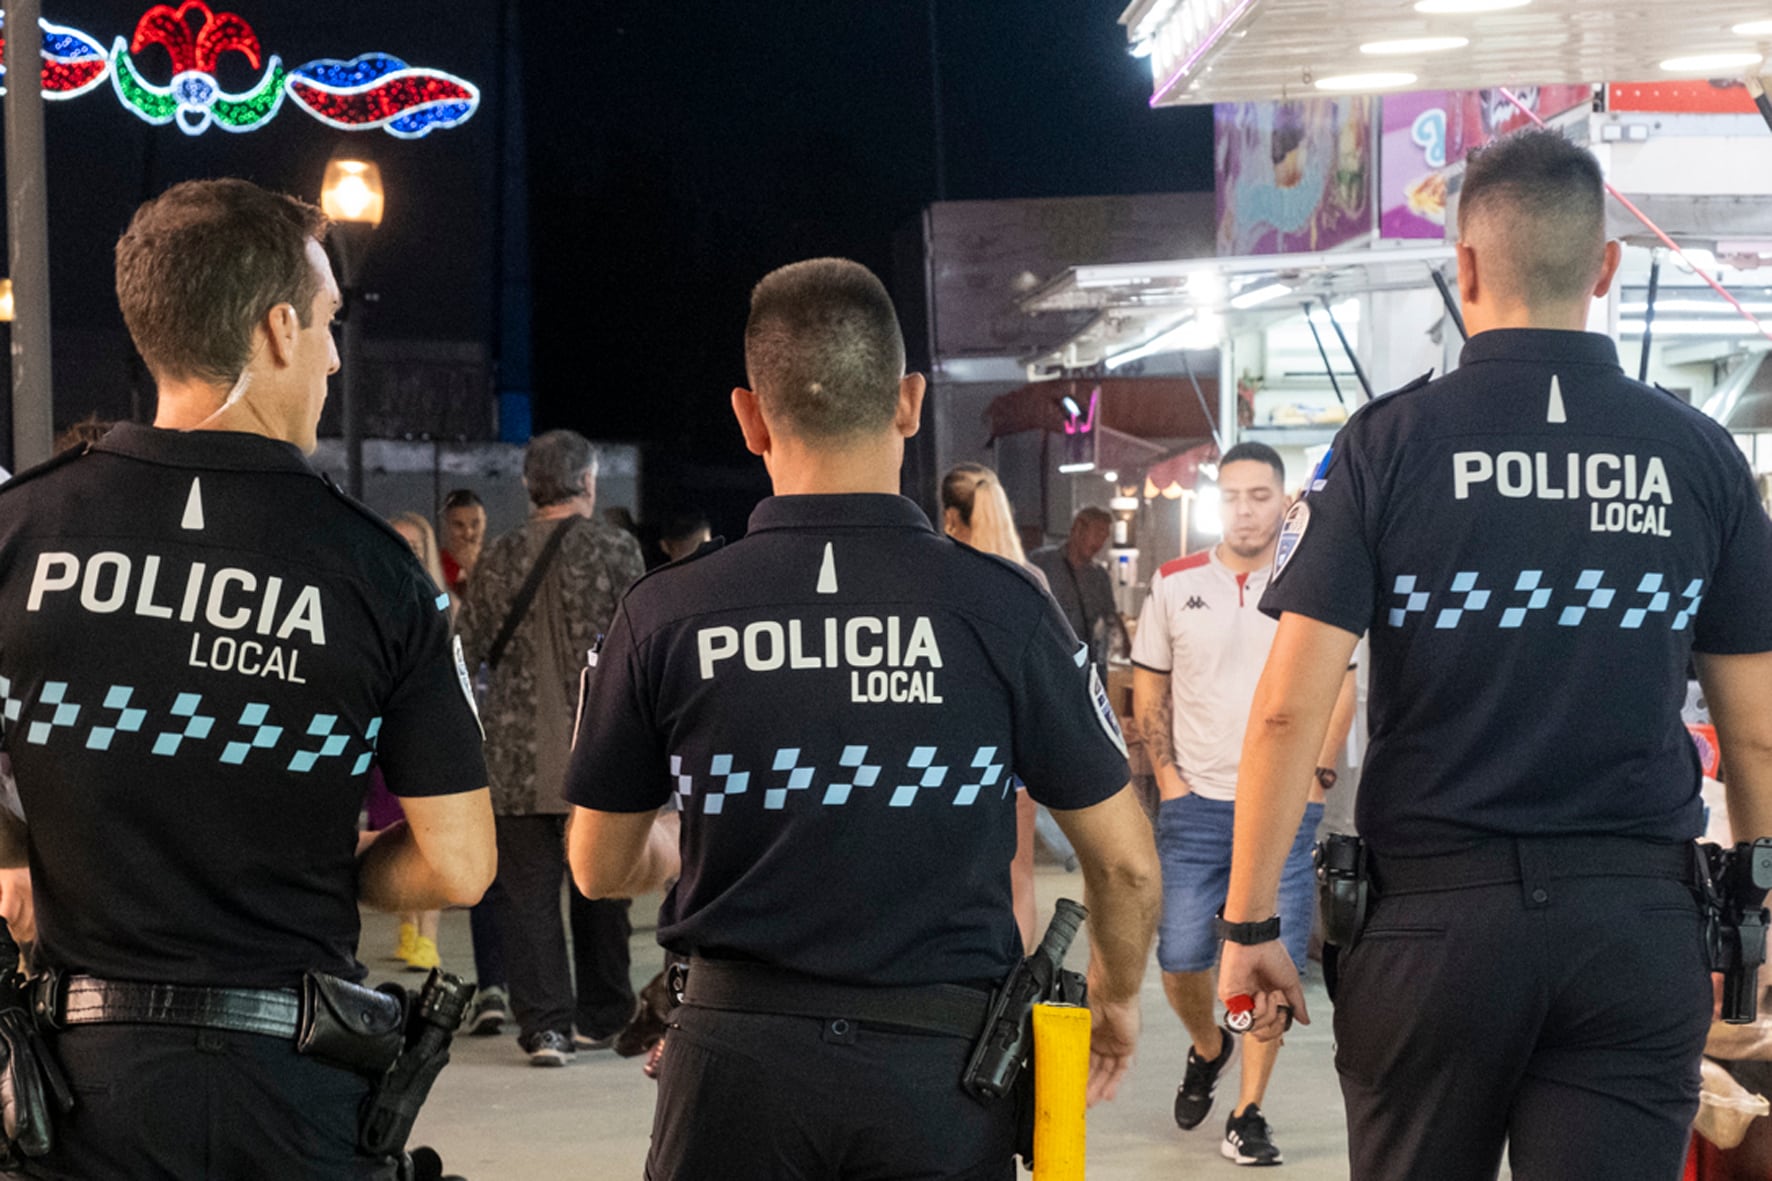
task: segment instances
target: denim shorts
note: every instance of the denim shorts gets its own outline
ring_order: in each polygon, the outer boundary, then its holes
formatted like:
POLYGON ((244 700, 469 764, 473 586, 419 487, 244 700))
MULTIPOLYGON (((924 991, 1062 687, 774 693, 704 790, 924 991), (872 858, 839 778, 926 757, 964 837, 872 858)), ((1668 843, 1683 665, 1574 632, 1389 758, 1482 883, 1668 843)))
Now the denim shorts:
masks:
MULTIPOLYGON (((1199 972, 1211 969, 1217 960, 1218 944, 1213 928, 1214 917, 1226 901, 1233 839, 1234 803, 1190 794, 1160 803, 1157 827, 1157 845, 1162 866, 1164 905, 1158 943, 1158 962, 1165 972, 1199 972)), ((1315 883, 1310 854, 1323 813, 1322 803, 1308 804, 1284 867, 1278 893, 1281 940, 1302 975, 1304 969, 1315 904, 1315 883)))

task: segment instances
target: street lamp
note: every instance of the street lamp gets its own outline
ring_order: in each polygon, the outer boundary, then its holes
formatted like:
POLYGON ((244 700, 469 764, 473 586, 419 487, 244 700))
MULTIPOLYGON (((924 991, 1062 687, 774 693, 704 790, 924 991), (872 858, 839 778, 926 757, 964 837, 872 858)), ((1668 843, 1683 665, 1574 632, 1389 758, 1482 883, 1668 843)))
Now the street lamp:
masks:
POLYGON ((366 295, 358 288, 358 275, 371 235, 384 216, 385 196, 378 166, 364 155, 342 151, 328 161, 321 185, 321 208, 333 223, 333 240, 340 271, 339 278, 343 297, 342 322, 341 372, 338 385, 346 456, 347 492, 361 500, 363 496, 362 446, 362 409, 357 391, 362 321, 360 306, 366 295))
POLYGON ((12 282, 10 278, 0 278, 0 323, 11 323, 14 319, 14 312, 15 308, 12 282))

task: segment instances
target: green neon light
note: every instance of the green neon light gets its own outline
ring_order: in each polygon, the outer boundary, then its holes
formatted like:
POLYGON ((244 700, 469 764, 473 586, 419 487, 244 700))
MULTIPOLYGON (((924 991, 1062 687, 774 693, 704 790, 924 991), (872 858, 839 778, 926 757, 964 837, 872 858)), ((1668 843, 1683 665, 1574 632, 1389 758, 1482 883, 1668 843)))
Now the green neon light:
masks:
POLYGON ((253 92, 237 99, 218 95, 211 107, 216 122, 226 130, 237 131, 250 130, 276 113, 284 97, 287 72, 273 55, 261 85, 253 92))
POLYGON ((179 106, 169 90, 153 87, 140 78, 123 41, 120 37, 113 48, 111 76, 119 98, 145 120, 154 124, 169 123, 174 117, 179 106))

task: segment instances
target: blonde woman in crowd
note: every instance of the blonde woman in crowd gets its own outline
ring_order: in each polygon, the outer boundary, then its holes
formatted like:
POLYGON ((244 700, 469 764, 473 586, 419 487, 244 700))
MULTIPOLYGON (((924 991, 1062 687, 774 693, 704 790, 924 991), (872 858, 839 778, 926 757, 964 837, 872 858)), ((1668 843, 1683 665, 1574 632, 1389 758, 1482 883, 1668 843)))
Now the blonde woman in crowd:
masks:
MULTIPOLYGON (((441 964, 437 941, 440 911, 406 912, 401 915, 398 942, 392 958, 403 961, 411 971, 427 971, 441 964)), ((440 591, 446 586, 435 533, 426 519, 415 512, 401 512, 389 518, 389 523, 404 539, 440 591)), ((398 800, 389 792, 378 771, 372 780, 367 806, 369 827, 378 831, 398 821, 402 815, 398 800)), ((453 617, 454 603, 452 595, 450 611, 453 617)))
MULTIPOLYGON (((941 484, 943 527, 948 536, 981 551, 991 553, 1022 566, 1043 586, 1048 586, 1044 573, 1029 564, 1015 526, 1011 505, 996 473, 987 466, 964 462, 948 472, 941 484)), ((1029 793, 1017 787, 1017 848, 1011 867, 1014 913, 1025 947, 1030 953, 1037 942, 1034 890, 1034 834, 1036 805, 1029 793)))

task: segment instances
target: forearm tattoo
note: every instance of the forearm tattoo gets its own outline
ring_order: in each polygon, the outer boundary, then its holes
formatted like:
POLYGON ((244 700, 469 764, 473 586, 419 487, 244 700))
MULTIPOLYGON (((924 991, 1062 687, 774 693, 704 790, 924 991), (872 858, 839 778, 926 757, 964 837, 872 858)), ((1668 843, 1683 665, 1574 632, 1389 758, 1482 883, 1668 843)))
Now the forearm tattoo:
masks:
POLYGON ((1138 720, 1147 755, 1153 766, 1158 768, 1175 766, 1173 738, 1173 695, 1165 690, 1140 713, 1138 720))

